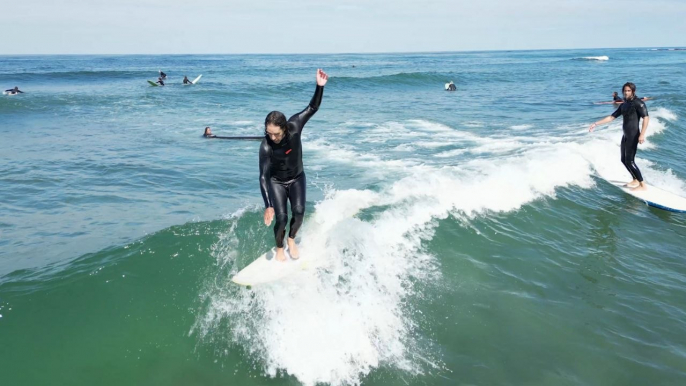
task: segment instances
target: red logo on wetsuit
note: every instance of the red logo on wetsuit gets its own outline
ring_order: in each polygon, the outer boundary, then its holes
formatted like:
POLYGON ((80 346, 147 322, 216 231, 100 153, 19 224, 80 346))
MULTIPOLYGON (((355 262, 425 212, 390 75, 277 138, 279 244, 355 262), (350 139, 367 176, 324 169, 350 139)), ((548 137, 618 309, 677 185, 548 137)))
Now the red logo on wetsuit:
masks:
POLYGON ((287 156, 292 150, 292 149, 288 149, 285 153, 287 156))

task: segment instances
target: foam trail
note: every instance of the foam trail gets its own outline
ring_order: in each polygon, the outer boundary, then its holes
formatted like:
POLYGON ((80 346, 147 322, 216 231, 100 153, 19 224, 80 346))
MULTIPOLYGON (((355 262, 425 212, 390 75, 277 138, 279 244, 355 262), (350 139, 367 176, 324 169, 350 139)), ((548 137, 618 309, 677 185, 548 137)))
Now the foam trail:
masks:
MULTIPOLYGON (((454 216, 467 221, 496 212, 512 212, 536 200, 554 198, 557 188, 575 186, 587 189, 593 187, 596 168, 621 166, 612 151, 617 145, 622 127, 615 123, 608 129, 591 135, 542 138, 533 146, 525 146, 520 153, 504 158, 472 159, 454 166, 404 164, 405 174, 379 190, 331 190, 306 219, 301 232, 302 255, 316 256, 323 262, 320 268, 301 272, 284 281, 241 291, 230 285, 220 284, 208 293, 209 304, 207 310, 198 320, 196 327, 201 336, 224 336, 228 333, 229 345, 239 345, 250 354, 267 376, 292 375, 305 385, 327 384, 338 385, 358 384, 374 369, 384 365, 415 374, 427 372, 427 363, 442 363, 436 353, 430 350, 416 329, 418 318, 409 299, 420 299, 424 296, 418 284, 438 280, 440 260, 451 256, 433 256, 422 249, 422 242, 431 239, 438 220, 454 216)), ((335 160, 361 166, 378 167, 376 161, 393 163, 399 160, 366 159, 359 164, 361 155, 353 147, 339 150, 335 160)), ((657 109, 653 114, 649 138, 665 129, 664 121, 676 119, 669 111, 657 109)), ((469 138, 479 146, 499 143, 508 147, 513 137, 499 138, 469 138)), ((646 162, 642 167, 648 177, 661 176, 670 182, 670 172, 660 172, 646 162)), ((217 252, 227 254, 229 248, 218 248, 217 252)), ((320 141, 317 146, 327 147, 320 141)))
POLYGON ((601 61, 605 61, 609 60, 609 57, 607 56, 590 56, 586 57, 583 57, 579 59, 586 60, 592 60, 601 61))

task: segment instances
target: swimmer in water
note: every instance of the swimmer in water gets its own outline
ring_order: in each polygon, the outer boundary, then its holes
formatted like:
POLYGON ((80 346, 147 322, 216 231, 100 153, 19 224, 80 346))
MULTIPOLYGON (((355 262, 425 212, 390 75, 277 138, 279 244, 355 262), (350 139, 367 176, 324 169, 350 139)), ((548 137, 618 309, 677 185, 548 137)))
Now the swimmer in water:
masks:
POLYGON ((216 135, 213 135, 210 127, 206 127, 204 131, 203 137, 208 138, 216 138, 216 135))
POLYGON ((19 93, 23 93, 23 91, 20 91, 18 87, 19 86, 16 86, 12 89, 5 90, 6 93, 13 95, 15 95, 19 93))

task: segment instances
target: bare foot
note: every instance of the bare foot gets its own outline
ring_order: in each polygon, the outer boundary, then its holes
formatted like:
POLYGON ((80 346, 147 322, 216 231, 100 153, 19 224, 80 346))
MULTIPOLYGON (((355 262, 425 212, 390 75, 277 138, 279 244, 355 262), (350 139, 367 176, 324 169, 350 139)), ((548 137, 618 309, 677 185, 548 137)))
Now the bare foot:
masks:
POLYGON ((633 191, 643 191, 647 190, 647 186, 646 188, 645 184, 640 184, 640 185, 631 189, 633 191))
POLYGON ((640 184, 641 183, 637 180, 632 180, 634 181, 629 182, 623 186, 630 188, 634 188, 639 186, 640 184))
POLYGON ((275 257, 277 261, 283 262, 287 260, 284 250, 284 248, 276 248, 276 257, 275 257))
POLYGON ((295 242, 295 240, 289 237, 287 241, 289 249, 289 253, 292 259, 296 260, 299 259, 299 251, 295 242))

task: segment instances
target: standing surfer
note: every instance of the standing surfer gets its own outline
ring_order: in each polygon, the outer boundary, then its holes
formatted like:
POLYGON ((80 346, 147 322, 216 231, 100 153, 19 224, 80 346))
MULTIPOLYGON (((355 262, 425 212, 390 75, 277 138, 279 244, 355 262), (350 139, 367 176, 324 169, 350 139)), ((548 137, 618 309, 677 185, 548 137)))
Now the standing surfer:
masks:
POLYGON ((317 111, 321 103, 324 87, 329 77, 323 70, 318 69, 316 75, 316 90, 309 104, 305 109, 286 120, 285 115, 278 111, 273 111, 268 114, 265 120, 265 137, 262 141, 259 152, 260 187, 265 206, 264 221, 267 226, 271 224, 272 220, 276 217, 274 231, 276 246, 276 259, 281 262, 286 260, 283 243, 285 235, 286 224, 288 220, 287 209, 287 199, 291 204, 292 217, 287 241, 290 255, 295 259, 299 258, 299 253, 295 241, 295 237, 304 219, 306 196, 306 178, 303 168, 301 134, 303 127, 307 122, 317 111))
POLYGON ((628 81, 623 87, 624 101, 615 112, 601 120, 594 123, 589 127, 589 132, 592 132, 596 126, 611 122, 621 115, 623 118, 623 130, 624 134, 621 141, 621 160, 631 175, 633 180, 625 185, 633 190, 646 190, 642 175, 634 160, 637 149, 639 143, 644 143, 649 121, 648 112, 644 101, 636 97, 636 85, 628 81), (639 120, 643 118, 641 130, 639 132, 639 120))

